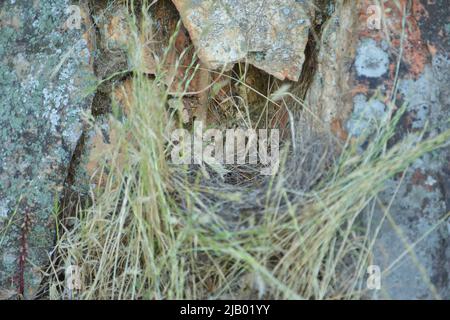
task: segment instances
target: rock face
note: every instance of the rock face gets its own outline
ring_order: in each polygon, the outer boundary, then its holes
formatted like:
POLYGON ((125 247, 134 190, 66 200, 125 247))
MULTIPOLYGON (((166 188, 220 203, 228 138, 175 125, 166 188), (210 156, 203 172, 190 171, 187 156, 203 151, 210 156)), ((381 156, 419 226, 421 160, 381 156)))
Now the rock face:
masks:
POLYGON ((353 48, 355 40, 353 36, 352 31, 356 23, 358 15, 356 7, 350 3, 347 3, 336 6, 335 11, 322 27, 322 36, 319 49, 317 55, 317 64, 313 79, 305 99, 308 105, 314 110, 316 117, 310 117, 309 121, 316 123, 316 127, 319 132, 324 132, 331 131, 344 140, 347 138, 347 134, 343 128, 345 120, 348 118, 352 108, 351 100, 352 98, 350 81, 352 76, 351 69, 355 53, 353 48))
MULTIPOLYGON (((1 0, 0 5, 0 298, 33 298, 42 280, 42 268, 46 265, 56 235, 54 213, 68 170, 69 164, 83 129, 82 112, 88 110, 92 101, 89 91, 95 83, 91 57, 94 31, 84 1, 76 7, 68 0, 1 0)), ((449 10, 447 0, 404 0, 383 2, 383 16, 378 16, 371 0, 357 2, 338 0, 333 14, 323 27, 314 76, 305 100, 317 115, 310 121, 319 121, 318 128, 331 131, 343 140, 368 133, 405 103, 407 108, 393 140, 397 141, 409 134, 427 129, 427 135, 434 135, 450 128, 450 73, 449 10)), ((188 65, 195 57, 193 50, 183 51, 193 43, 198 53, 201 68, 184 94, 198 100, 196 109, 205 106, 209 93, 205 90, 214 78, 206 69, 229 70, 236 62, 245 61, 280 79, 298 80, 302 69, 313 14, 306 1, 296 0, 172 0, 184 23, 167 58, 167 87, 176 92, 175 85, 189 71, 185 66, 176 69, 172 66, 185 53, 180 65, 188 65)), ((370 292, 367 297, 399 299, 450 298, 450 224, 447 215, 450 211, 450 149, 446 148, 422 157, 400 176, 389 179, 371 213, 374 219, 370 226, 374 242, 372 262, 381 268, 381 290, 370 292)), ((144 48, 143 55, 148 58, 141 69, 129 62, 126 51, 131 30, 127 29, 127 10, 122 6, 116 11, 104 14, 104 21, 98 20, 102 60, 97 63, 99 77, 104 77, 114 71, 131 68, 153 75, 162 51, 144 48)), ((177 14, 159 1, 151 13, 160 29, 155 31, 156 42, 167 41, 176 28, 177 14)), ((114 92, 126 111, 132 84, 126 81, 114 92)), ((105 147, 102 133, 92 138, 93 150, 105 147)), ((142 43, 152 40, 144 37, 142 43)))
MULTIPOLYGON (((434 135, 449 128, 450 109, 449 90, 450 77, 448 6, 446 1, 413 0, 409 1, 399 1, 400 7, 391 2, 384 2, 384 15, 378 15, 371 1, 361 1, 356 6, 351 2, 339 1, 335 12, 324 27, 318 61, 317 71, 306 99, 311 108, 315 108, 321 120, 321 129, 331 130, 342 139, 357 137, 374 131, 378 122, 384 120, 403 104, 407 104, 406 112, 399 124, 393 142, 398 141, 409 133, 420 132, 428 125, 427 135, 434 135), (374 23, 376 18, 380 18, 379 29, 374 23)), ((417 160, 402 176, 392 178, 387 182, 385 191, 379 195, 379 201, 373 212, 374 221, 370 224, 374 243, 372 262, 381 268, 381 290, 369 292, 368 297, 376 299, 415 299, 450 298, 449 272, 450 268, 450 231, 448 219, 443 220, 449 211, 450 151, 448 147, 417 160)))
POLYGON ((30 299, 34 296, 42 278, 41 268, 48 262, 49 251, 55 240, 55 222, 52 214, 67 173, 68 166, 82 130, 82 111, 88 109, 91 99, 87 96, 88 90, 94 83, 90 52, 91 38, 91 26, 84 6, 72 6, 69 0, 9 0, 0 2, 0 203, 0 295, 4 298, 19 296, 30 299))
POLYGON ((287 79, 298 81, 305 57, 304 51, 308 38, 309 30, 313 17, 305 1, 283 0, 266 1, 262 0, 245 0, 241 1, 231 0, 216 1, 210 0, 173 0, 198 52, 198 56, 208 68, 221 70, 230 68, 234 63, 244 60, 282 80, 287 79))
MULTIPOLYGON (((409 8, 406 1, 401 1, 402 8, 397 8, 385 3, 387 8, 388 34, 375 30, 359 29, 355 65, 355 87, 366 88, 354 96, 355 109, 346 126, 352 135, 358 135, 355 118, 356 107, 364 106, 368 113, 375 114, 371 118, 376 120, 387 116, 394 102, 398 107, 403 103, 407 103, 407 111, 397 129, 396 139, 400 139, 408 133, 422 131, 429 122, 429 135, 434 135, 450 128, 448 121, 450 117, 450 105, 449 94, 450 72, 448 22, 449 9, 445 1, 421 1, 415 0, 409 8), (403 10, 407 13, 406 24, 402 23, 403 10), (394 52, 402 52, 401 57, 394 52), (374 95, 377 89, 380 95, 374 95), (362 101, 371 98, 370 102, 362 101)), ((419 299, 450 298, 449 272, 450 268, 450 231, 447 225, 449 219, 443 220, 450 209, 447 202, 450 196, 448 191, 450 152, 448 147, 437 152, 429 154, 418 160, 405 172, 403 177, 394 178, 387 182, 386 189, 379 197, 381 204, 374 211, 375 221, 384 220, 375 242, 373 254, 373 263, 379 265, 383 273, 381 290, 373 292, 372 298, 393 299, 419 299), (390 208, 386 212, 383 208, 390 208)), ((369 129, 372 123, 363 120, 369 129)))

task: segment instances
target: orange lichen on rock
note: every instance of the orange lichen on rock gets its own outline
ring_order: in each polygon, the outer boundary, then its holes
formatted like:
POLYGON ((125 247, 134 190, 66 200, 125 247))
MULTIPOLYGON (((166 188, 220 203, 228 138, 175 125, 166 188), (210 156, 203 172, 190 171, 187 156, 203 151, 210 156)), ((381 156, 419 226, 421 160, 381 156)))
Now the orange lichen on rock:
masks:
POLYGON ((344 141, 347 140, 348 136, 348 132, 345 130, 341 119, 336 118, 331 121, 331 130, 334 135, 340 139, 344 141))
POLYGON ((133 82, 132 78, 129 78, 114 88, 113 95, 115 102, 119 104, 119 105, 122 109, 124 114, 127 115, 129 114, 131 109, 134 102, 133 86, 133 82))
POLYGON ((407 65, 410 74, 417 78, 423 72, 425 65, 429 62, 428 58, 429 54, 426 43, 423 42, 421 32, 418 23, 420 20, 429 17, 427 12, 419 0, 413 0, 411 8, 407 10, 408 0, 399 0, 399 7, 394 1, 389 1, 383 2, 383 7, 380 9, 382 22, 380 30, 372 30, 368 28, 367 22, 370 17, 367 13, 367 8, 372 5, 371 1, 365 0, 361 8, 359 20, 360 24, 359 38, 370 38, 380 42, 384 40, 389 44, 391 53, 398 55, 401 51, 402 55, 401 58, 407 65))

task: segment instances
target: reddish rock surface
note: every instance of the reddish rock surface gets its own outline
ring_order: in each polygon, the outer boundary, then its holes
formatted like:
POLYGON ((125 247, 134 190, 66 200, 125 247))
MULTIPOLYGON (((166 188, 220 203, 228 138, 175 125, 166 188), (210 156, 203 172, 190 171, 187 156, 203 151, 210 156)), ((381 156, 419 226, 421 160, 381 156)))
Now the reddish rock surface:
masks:
MULTIPOLYGON (((353 3, 341 3, 325 26, 318 61, 318 69, 307 97, 311 109, 317 107, 320 130, 333 130, 336 135, 342 138, 356 138, 366 134, 369 140, 378 124, 391 118, 406 103, 406 111, 396 129, 396 133, 390 144, 399 141, 409 134, 419 133, 426 129, 426 136, 432 136, 449 128, 450 106, 449 13, 447 1, 383 1, 383 7, 379 7, 380 28, 371 28, 368 22, 377 17, 375 11, 368 8, 373 5, 371 1, 360 1, 356 7, 353 3)), ((414 162, 403 178, 392 178, 386 184, 386 190, 379 197, 380 206, 376 207, 372 224, 381 222, 381 228, 374 243, 373 264, 380 266, 382 273, 382 290, 369 293, 368 297, 400 299, 450 298, 449 284, 450 252, 448 220, 441 220, 450 210, 448 205, 449 191, 447 182, 450 178, 446 169, 450 160, 450 149, 446 148, 435 153, 429 154, 414 162)))

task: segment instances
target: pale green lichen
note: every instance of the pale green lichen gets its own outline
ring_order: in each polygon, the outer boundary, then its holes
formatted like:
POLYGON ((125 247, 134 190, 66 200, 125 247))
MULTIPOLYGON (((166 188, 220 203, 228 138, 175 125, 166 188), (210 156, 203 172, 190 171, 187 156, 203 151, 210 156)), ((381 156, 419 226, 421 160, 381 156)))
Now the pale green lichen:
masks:
POLYGON ((54 202, 62 187, 71 157, 82 130, 82 111, 89 107, 90 98, 84 99, 82 93, 86 87, 92 86, 93 73, 89 64, 90 56, 86 42, 82 37, 83 30, 67 30, 63 32, 63 26, 66 19, 65 10, 70 4, 68 0, 41 0, 38 6, 34 6, 33 1, 19 0, 13 2, 7 1, 0 4, 0 11, 18 13, 17 17, 21 22, 19 28, 11 26, 2 26, 0 34, 0 53, 3 58, 0 64, 0 84, 2 91, 0 102, 0 151, 2 155, 0 162, 0 214, 6 221, 17 210, 12 222, 2 235, 3 241, 0 250, 0 287, 17 290, 20 274, 18 267, 21 246, 20 240, 24 233, 20 225, 25 214, 32 218, 32 228, 26 236, 28 248, 24 277, 25 281, 25 296, 34 294, 40 278, 31 265, 41 266, 46 263, 47 253, 54 241, 54 230, 52 226, 51 217, 54 202))
POLYGON ((350 118, 347 122, 346 126, 349 134, 353 136, 358 137, 364 134, 368 134, 372 133, 375 129, 385 123, 387 119, 388 115, 387 109, 384 103, 377 99, 370 99, 367 102, 367 98, 364 94, 359 94, 354 97, 353 101, 354 105, 353 112, 350 118))

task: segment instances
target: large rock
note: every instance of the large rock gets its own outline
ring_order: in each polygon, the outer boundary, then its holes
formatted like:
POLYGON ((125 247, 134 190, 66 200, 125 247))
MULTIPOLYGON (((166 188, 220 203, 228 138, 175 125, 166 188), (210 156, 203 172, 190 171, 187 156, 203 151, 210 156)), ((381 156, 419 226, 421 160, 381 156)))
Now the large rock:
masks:
POLYGON ((198 56, 207 67, 213 69, 229 69, 234 63, 244 60, 282 80, 287 79, 298 81, 305 58, 304 50, 308 40, 309 30, 313 16, 313 11, 303 1, 287 0, 275 0, 271 1, 257 0, 244 0, 240 1, 232 0, 215 1, 211 0, 173 0, 198 52, 198 56))
MULTIPOLYGON (((381 20, 378 29, 376 24, 377 10, 371 1, 360 1, 357 6, 352 2, 339 1, 335 12, 325 26, 322 36, 322 46, 319 53, 317 71, 306 100, 311 108, 317 112, 318 130, 330 130, 343 139, 357 137, 375 132, 377 125, 403 104, 407 103, 407 110, 396 130, 393 142, 398 141, 410 133, 420 132, 428 125, 427 134, 432 136, 449 128, 450 108, 450 78, 448 5, 446 0, 428 1, 424 0, 402 1, 398 7, 394 2, 384 2, 384 9, 379 11, 381 20)), ((404 174, 390 179, 386 184, 386 190, 378 196, 370 226, 374 242, 372 264, 381 267, 381 290, 370 292, 366 297, 398 299, 450 298, 450 247, 448 221, 442 220, 450 210, 450 166, 450 151, 448 147, 418 159, 404 174)))
POLYGON ((343 127, 353 108, 351 101, 352 97, 351 83, 352 75, 351 69, 355 53, 354 46, 356 40, 352 31, 358 19, 357 7, 353 4, 348 2, 337 5, 334 12, 324 24, 322 28, 322 37, 320 43, 320 47, 317 53, 317 63, 311 84, 305 99, 307 104, 314 112, 314 116, 307 114, 305 115, 319 133, 331 131, 344 140, 347 138, 347 134, 343 127))
MULTIPOLYGON (((397 130, 396 139, 400 139, 410 132, 421 132, 429 122, 429 135, 434 135, 450 128, 448 121, 450 117, 449 85, 450 81, 449 39, 447 19, 449 12, 446 1, 412 1, 411 7, 406 7, 407 18, 403 25, 402 11, 407 1, 401 1, 402 8, 386 5, 390 9, 386 20, 389 24, 389 39, 380 31, 367 32, 367 28, 359 31, 355 63, 355 81, 363 90, 354 96, 355 110, 347 125, 350 134, 359 135, 360 127, 357 121, 362 118, 369 127, 374 125, 355 113, 358 102, 370 113, 376 112, 372 118, 383 118, 389 113, 389 103, 394 97, 398 106, 403 103, 407 104, 406 113, 397 130), (379 97, 369 102, 362 101, 370 98, 378 89, 379 97), (399 59, 398 52, 402 52, 401 61, 398 65, 399 59), (403 43, 403 50, 399 50, 403 43)), ((437 152, 429 154, 415 162, 403 177, 394 178, 387 182, 386 189, 379 197, 381 204, 375 209, 374 216, 377 222, 385 219, 376 238, 373 253, 373 263, 379 265, 383 273, 381 290, 373 293, 372 298, 415 299, 450 298, 450 284, 448 274, 450 267, 450 255, 449 230, 443 217, 450 211, 448 204, 450 196, 448 191, 450 151, 448 147, 437 152)))
POLYGON ((70 0, 9 0, 0 2, 0 203, 0 297, 7 298, 18 294, 28 299, 34 296, 42 278, 41 268, 48 262, 51 247, 55 240, 55 221, 53 213, 66 176, 68 167, 82 130, 82 111, 89 109, 91 98, 85 98, 94 81, 90 49, 92 30, 85 7, 70 7, 70 0))

